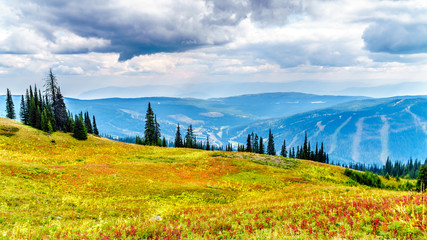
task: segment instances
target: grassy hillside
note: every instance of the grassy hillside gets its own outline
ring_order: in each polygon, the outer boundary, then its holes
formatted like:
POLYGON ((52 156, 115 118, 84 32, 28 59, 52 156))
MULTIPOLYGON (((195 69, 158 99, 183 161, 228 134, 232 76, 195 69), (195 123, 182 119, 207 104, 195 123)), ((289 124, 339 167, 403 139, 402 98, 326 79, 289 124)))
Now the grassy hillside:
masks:
MULTIPOLYGON (((86 141, 75 140, 69 134, 55 133, 50 136, 14 121, 0 118, 0 239, 42 239, 49 238, 72 239, 181 239, 232 239, 272 239, 345 238, 349 239, 370 238, 424 238, 426 225, 425 202, 424 197, 416 193, 375 189, 364 186, 354 186, 344 174, 344 168, 311 162, 261 155, 238 153, 210 152, 197 150, 149 147, 120 143, 92 136, 86 141)), ((385 181, 386 185, 397 185, 405 182, 385 181)))

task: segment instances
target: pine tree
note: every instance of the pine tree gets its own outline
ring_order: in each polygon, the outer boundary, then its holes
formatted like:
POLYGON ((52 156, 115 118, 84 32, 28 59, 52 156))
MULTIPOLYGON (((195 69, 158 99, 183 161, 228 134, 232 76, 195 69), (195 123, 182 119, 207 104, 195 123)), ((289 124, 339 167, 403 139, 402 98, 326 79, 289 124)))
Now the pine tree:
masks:
POLYGON ((28 108, 26 104, 26 102, 23 95, 22 95, 21 99, 20 110, 20 114, 21 122, 27 125, 28 123, 28 108))
POLYGON ((417 179, 417 181, 416 185, 418 190, 424 192, 427 188, 427 169, 426 165, 421 165, 419 173, 417 179))
POLYGON ((164 136, 162 142, 162 147, 167 147, 167 142, 164 136))
POLYGON ((9 89, 7 89, 6 104, 6 117, 10 119, 15 119, 15 114, 14 105, 11 93, 9 89))
POLYGON ((48 130, 48 122, 47 117, 46 110, 44 110, 41 115, 41 127, 43 131, 47 132, 48 130))
POLYGON ((207 135, 206 146, 205 150, 206 148, 206 150, 210 150, 209 136, 210 135, 207 135))
POLYGON ((75 124, 73 117, 70 115, 72 114, 70 114, 67 121, 66 126, 66 132, 72 132, 70 133, 74 132, 74 128, 75 124))
POLYGON ((97 126, 94 114, 93 116, 93 133, 97 136, 99 136, 99 132, 97 126))
POLYGON ((145 137, 145 141, 147 145, 155 145, 157 144, 156 133, 155 118, 153 110, 152 110, 150 102, 148 104, 147 112, 146 110, 145 127, 145 131, 144 133, 145 137))
POLYGON ((286 141, 284 140, 281 151, 281 156, 286 157, 287 157, 287 156, 286 141))
POLYGON ((252 143, 251 139, 251 135, 249 133, 247 139, 246 151, 248 152, 252 152, 252 145, 251 141, 252 143))
POLYGON ((62 96, 60 88, 58 87, 56 92, 55 101, 51 103, 53 110, 54 117, 56 124, 56 128, 60 130, 63 130, 65 125, 66 125, 68 117, 66 107, 63 96, 62 96))
POLYGON ((37 87, 35 84, 34 91, 34 100, 36 108, 37 110, 37 107, 40 108, 39 101, 39 99, 37 87))
POLYGON ((321 142, 321 146, 319 152, 319 156, 320 160, 318 161, 322 162, 326 162, 326 156, 324 150, 323 142, 321 142))
POLYGON ((175 147, 183 147, 183 143, 180 131, 180 127, 178 122, 177 129, 174 143, 175 147))
POLYGON ((41 110, 39 106, 36 106, 35 117, 35 125, 34 127, 41 130, 42 129, 41 120, 41 114, 42 114, 41 110))
POLYGON ((187 132, 185 136, 185 147, 190 148, 196 148, 196 139, 194 135, 192 126, 191 123, 187 129, 187 132))
POLYGON ((75 121, 74 133, 73 135, 76 139, 81 140, 86 140, 88 137, 87 131, 85 125, 83 121, 83 117, 80 113, 80 116, 76 116, 75 121))
POLYGON ((58 87, 56 76, 53 74, 52 69, 50 69, 48 75, 45 80, 45 93, 50 99, 50 104, 53 106, 57 105, 56 104, 56 99, 59 88, 58 87))
POLYGON ((84 115, 84 123, 88 133, 91 134, 93 134, 93 130, 91 120, 88 112, 87 111, 84 115))
POLYGON ((259 152, 260 154, 264 154, 265 152, 264 146, 263 139, 264 138, 260 137, 259 146, 259 152))
POLYGON ((271 132, 271 128, 269 131, 269 135, 267 149, 267 154, 270 155, 276 155, 274 144, 274 140, 273 135, 271 132))
POLYGON ((259 153, 259 138, 257 134, 255 134, 253 140, 252 138, 253 142, 253 147, 252 152, 257 153, 259 153))
POLYGON ((52 131, 54 131, 52 126, 51 121, 48 120, 47 129, 47 131, 46 132, 50 134, 54 132, 52 131))
POLYGON ((304 144, 303 145, 301 157, 303 159, 307 159, 308 157, 309 152, 308 149, 307 134, 307 132, 305 132, 304 144))
MULTIPOLYGON (((161 138, 160 127, 159 123, 157 121, 157 117, 155 114, 155 125, 154 123, 155 129, 155 138, 158 142, 160 141, 161 143, 161 138)), ((158 146, 162 146, 164 144, 158 144, 158 146)))

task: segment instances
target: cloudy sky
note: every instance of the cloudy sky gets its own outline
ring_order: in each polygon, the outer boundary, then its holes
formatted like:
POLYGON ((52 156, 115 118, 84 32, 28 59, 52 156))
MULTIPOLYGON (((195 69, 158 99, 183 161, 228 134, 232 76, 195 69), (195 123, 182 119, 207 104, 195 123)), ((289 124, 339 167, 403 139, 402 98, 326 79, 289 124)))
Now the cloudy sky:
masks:
POLYGON ((414 94, 427 94, 427 0, 258 0, 82 0, 65 1, 60 0, 0 0, 0 89, 10 88, 12 93, 19 94, 31 84, 42 85, 44 77, 51 67, 57 76, 65 96, 73 97, 105 97, 122 96, 135 97, 156 95, 210 97, 248 93, 280 91, 299 91, 323 94, 361 94, 375 96, 414 94))

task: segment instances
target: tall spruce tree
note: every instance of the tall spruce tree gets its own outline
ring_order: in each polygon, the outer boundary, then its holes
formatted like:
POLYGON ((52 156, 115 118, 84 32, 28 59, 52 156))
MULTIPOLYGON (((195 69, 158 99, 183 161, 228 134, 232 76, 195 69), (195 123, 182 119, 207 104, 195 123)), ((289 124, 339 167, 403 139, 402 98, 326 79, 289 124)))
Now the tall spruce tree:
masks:
POLYGON ((7 89, 6 104, 6 117, 10 119, 15 119, 16 117, 14 107, 14 105, 11 93, 9 89, 7 89))
POLYGON ((260 137, 259 144, 259 152, 260 154, 264 154, 265 152, 263 139, 264 138, 260 137))
POLYGON ((180 131, 180 126, 178 122, 176 133, 175 138, 175 139, 174 143, 175 147, 183 147, 183 143, 180 131))
POLYGON ((303 147, 301 157, 303 159, 307 159, 309 158, 308 143, 307 136, 307 132, 305 132, 305 135, 303 147))
POLYGON ((91 121, 89 114, 89 112, 85 112, 84 116, 84 120, 85 126, 87 130, 87 131, 89 134, 93 134, 93 129, 91 121))
POLYGON ((88 137, 87 131, 85 125, 83 121, 83 117, 81 113, 80 115, 75 117, 75 121, 74 132, 73 136, 77 139, 80 140, 86 140, 88 137))
POLYGON ((257 153, 259 153, 259 138, 257 134, 256 133, 253 139, 253 147, 252 152, 257 153))
POLYGON ((281 156, 286 157, 287 157, 288 153, 287 155, 286 142, 285 140, 284 140, 281 150, 281 156))
MULTIPOLYGON (((154 118, 155 120, 155 138, 157 142, 161 141, 160 125, 157 121, 157 117, 156 114, 154 118)), ((162 144, 158 144, 158 146, 162 146, 162 144)))
POLYGON ((427 166, 425 165, 421 165, 419 173, 417 178, 417 182, 416 185, 418 190, 424 192, 427 188, 427 166))
POLYGON ((26 124, 27 126, 28 122, 28 108, 26 104, 26 99, 25 101, 24 96, 23 94, 21 98, 20 111, 20 116, 22 123, 26 124))
POLYGON ((147 111, 146 110, 145 124, 145 132, 144 130, 145 143, 148 145, 157 145, 156 132, 156 126, 154 113, 151 107, 151 103, 149 101, 147 111))
POLYGON ((42 113, 40 108, 37 104, 35 114, 35 125, 34 127, 41 130, 42 129, 41 120, 41 115, 42 113))
POLYGON ((248 134, 246 147, 246 151, 248 152, 252 152, 252 145, 251 134, 248 134))
POLYGON ((187 132, 185 136, 185 147, 190 148, 195 148, 197 147, 197 143, 196 138, 194 135, 193 129, 191 123, 187 129, 187 132))
POLYGON ((97 126, 94 114, 93 116, 93 133, 97 136, 99 136, 99 132, 97 126))
POLYGON ((210 135, 207 135, 206 144, 206 148, 204 149, 209 150, 210 150, 209 136, 210 135))
POLYGON ((47 97, 48 95, 51 104, 53 105, 51 106, 55 106, 56 102, 56 99, 58 91, 59 90, 57 80, 55 75, 53 74, 52 69, 50 69, 48 75, 45 79, 45 83, 44 88, 45 86, 45 93, 47 97))
POLYGON ((271 134, 271 129, 269 129, 269 135, 267 149, 267 154, 270 155, 276 155, 274 143, 274 138, 272 132, 271 134))
POLYGON ((66 132, 72 132, 70 133, 74 132, 74 130, 75 122, 73 117, 70 112, 69 114, 68 112, 68 119, 66 125, 66 132))
POLYGON ((55 102, 53 102, 51 103, 56 124, 57 129, 62 130, 64 130, 64 128, 67 122, 68 117, 66 107, 63 96, 59 87, 58 87, 55 98, 55 102))
MULTIPOLYGON (((54 130, 58 129, 59 130, 66 130, 67 120, 68 122, 68 117, 66 108, 64 100, 59 85, 58 85, 56 76, 53 73, 51 68, 45 80, 45 85, 44 83, 45 91, 44 91, 46 98, 46 104, 51 106, 53 114, 55 121, 51 121, 53 126, 54 130)), ((41 98, 41 92, 40 95, 41 98)))

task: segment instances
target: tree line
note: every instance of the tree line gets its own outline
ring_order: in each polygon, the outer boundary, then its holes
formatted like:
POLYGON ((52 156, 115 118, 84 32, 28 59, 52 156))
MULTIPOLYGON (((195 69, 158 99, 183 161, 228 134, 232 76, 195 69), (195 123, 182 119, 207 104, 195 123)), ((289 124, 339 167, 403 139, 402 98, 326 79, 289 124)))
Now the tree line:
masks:
MULTIPOLYGON (((57 82, 56 77, 50 68, 49 73, 45 80, 45 88, 43 92, 35 85, 33 89, 32 85, 26 91, 25 95, 21 95, 20 114, 20 119, 23 124, 36 128, 50 134, 56 131, 71 132, 76 139, 82 140, 86 140, 88 136, 88 133, 98 135, 99 133, 96 123, 95 115, 90 118, 89 112, 81 113, 75 116, 67 110, 61 90, 57 82)), ((9 89, 7 89, 6 102, 6 118, 15 119, 16 117, 12 95, 9 89)))
POLYGON ((416 179, 419 174, 421 166, 427 164, 427 158, 423 163, 417 159, 413 160, 411 157, 406 164, 399 161, 392 162, 388 156, 388 158, 383 166, 372 165, 368 165, 360 163, 352 164, 354 163, 346 164, 340 164, 343 166, 348 168, 357 170, 362 171, 369 171, 379 175, 385 176, 387 178, 392 177, 410 179, 416 179))
MULTIPOLYGON (((165 137, 161 137, 160 126, 159 122, 157 121, 157 117, 152 108, 149 101, 148 105, 145 118, 144 137, 136 136, 135 141, 136 144, 145 145, 166 147, 172 144, 168 143, 165 137)), ((206 150, 215 150, 214 146, 210 144, 208 135, 205 142, 201 141, 197 141, 192 125, 190 124, 187 129, 186 133, 183 138, 181 132, 181 127, 178 122, 175 138, 173 145, 174 147, 199 149, 206 150)), ((127 137, 126 140, 130 140, 127 137)))
MULTIPOLYGON (((318 143, 316 142, 315 148, 314 150, 311 146, 311 142, 308 142, 307 135, 306 131, 303 145, 301 146, 297 146, 295 152, 295 147, 292 147, 292 148, 289 153, 289 157, 291 158, 295 158, 309 160, 325 163, 329 164, 329 156, 324 149, 323 142, 321 142, 320 146, 320 148, 318 143)), ((286 147, 285 149, 282 151, 286 151, 286 147)), ((285 147, 285 142, 284 145, 285 147)))

